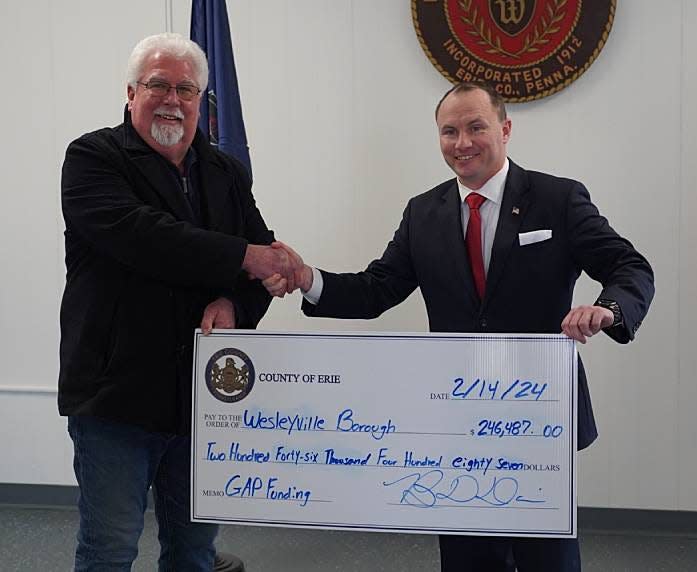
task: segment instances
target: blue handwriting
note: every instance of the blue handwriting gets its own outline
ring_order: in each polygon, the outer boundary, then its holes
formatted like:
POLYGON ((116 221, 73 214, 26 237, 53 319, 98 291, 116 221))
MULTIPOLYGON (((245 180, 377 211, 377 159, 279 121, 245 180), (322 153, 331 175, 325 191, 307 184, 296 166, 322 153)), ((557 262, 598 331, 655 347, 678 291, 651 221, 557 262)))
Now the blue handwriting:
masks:
POLYGON ((383 486, 388 487, 399 485, 406 487, 401 490, 400 504, 405 504, 419 508, 431 508, 437 506, 449 506, 479 502, 495 507, 505 507, 513 503, 530 504, 537 504, 547 502, 543 499, 531 499, 518 494, 519 486, 517 479, 510 477, 493 477, 488 487, 480 487, 480 482, 477 477, 467 474, 461 474, 451 479, 448 484, 444 478, 444 473, 439 468, 422 473, 416 472, 390 482, 384 481, 383 486))
POLYGON ((512 383, 508 385, 500 382, 498 379, 494 382, 488 382, 484 379, 478 378, 465 387, 466 383, 463 378, 457 378, 453 380, 455 386, 451 393, 453 398, 460 399, 483 400, 515 400, 536 401, 540 399, 544 393, 548 385, 547 383, 540 383, 528 380, 523 380, 517 379, 512 383))
POLYGON ((369 433, 375 440, 381 440, 385 435, 396 432, 396 427, 390 418, 385 422, 381 424, 362 424, 354 421, 353 417, 354 413, 352 409, 348 408, 339 413, 336 425, 336 430, 344 432, 358 432, 369 433))
POLYGON ((227 482, 224 489, 225 495, 229 497, 250 498, 264 498, 270 500, 293 501, 299 501, 301 507, 306 506, 311 496, 312 492, 309 490, 302 489, 294 485, 278 486, 279 479, 275 477, 264 478, 257 476, 250 476, 245 479, 239 474, 234 474, 227 482))
POLYGON ((289 436, 295 431, 307 431, 324 430, 325 419, 315 415, 305 416, 296 414, 292 415, 287 415, 277 411, 271 414, 265 414, 261 411, 254 413, 250 413, 246 408, 243 415, 243 423, 246 428, 271 430, 278 429, 286 431, 289 436))
MULTIPOLYGON (((528 419, 512 420, 503 420, 481 419, 478 424, 479 429, 476 433, 477 436, 494 436, 499 437, 510 436, 512 437, 523 436, 531 433, 532 422, 528 419)), ((475 430, 473 429, 469 432, 474 436, 475 430)))

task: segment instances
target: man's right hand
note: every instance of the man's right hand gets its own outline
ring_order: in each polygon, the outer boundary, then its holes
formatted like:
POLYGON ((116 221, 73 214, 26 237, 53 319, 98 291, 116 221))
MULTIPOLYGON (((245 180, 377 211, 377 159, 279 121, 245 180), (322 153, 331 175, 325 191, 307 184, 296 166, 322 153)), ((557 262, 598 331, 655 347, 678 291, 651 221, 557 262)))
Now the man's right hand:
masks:
POLYGON ((296 269, 291 258, 286 250, 282 248, 275 248, 271 246, 249 244, 241 267, 249 274, 250 278, 258 278, 263 280, 275 275, 279 275, 286 279, 288 284, 295 288, 295 279, 294 277, 296 269))
POLYGON ((300 256, 289 246, 279 241, 272 243, 274 249, 282 250, 290 257, 291 265, 295 270, 292 279, 279 273, 270 276, 264 279, 262 283, 270 294, 277 297, 283 298, 286 293, 292 293, 298 286, 303 292, 307 292, 311 288, 313 281, 313 273, 311 267, 305 264, 300 256))

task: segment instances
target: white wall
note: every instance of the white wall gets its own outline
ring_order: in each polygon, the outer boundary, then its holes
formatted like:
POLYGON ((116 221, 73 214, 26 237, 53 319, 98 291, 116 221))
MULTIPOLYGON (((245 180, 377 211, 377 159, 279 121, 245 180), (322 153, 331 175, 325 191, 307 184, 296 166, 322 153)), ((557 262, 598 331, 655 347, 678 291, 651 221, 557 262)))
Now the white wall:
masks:
MULTIPOLYGON (((691 412, 697 393, 693 324, 697 322, 697 268, 695 264, 697 200, 696 136, 697 41, 687 33, 697 28, 697 6, 688 0, 619 2, 614 28, 600 57, 578 81, 558 94, 537 102, 509 106, 514 128, 509 154, 522 165, 584 180, 601 210, 652 261, 657 277, 657 297, 635 343, 621 347, 601 336, 580 350, 587 365, 601 437, 580 459, 580 505, 697 510, 697 417, 691 412)), ((228 6, 255 179, 255 195, 270 226, 313 264, 335 270, 356 270, 381 253, 399 221, 406 199, 451 176, 440 157, 432 109, 448 85, 422 53, 412 26, 408 0, 234 0, 228 6)), ((49 0, 21 3, 0 2, 0 54, 6 89, 0 91, 5 137, 1 145, 4 209, 0 209, 0 247, 3 282, 0 299, 0 482, 72 484, 71 455, 64 424, 55 411, 58 331, 57 316, 63 280, 59 179, 63 152, 68 142, 83 132, 119 122, 125 97, 123 70, 131 47, 143 36, 165 30, 170 19, 174 30, 188 34, 189 0, 168 2, 49 0)), ((299 315, 299 295, 275 302, 261 327, 268 329, 355 329, 424 331, 427 323, 419 294, 374 322, 311 320, 299 315)), ((599 288, 584 280, 576 291, 579 303, 592 301, 599 288)))

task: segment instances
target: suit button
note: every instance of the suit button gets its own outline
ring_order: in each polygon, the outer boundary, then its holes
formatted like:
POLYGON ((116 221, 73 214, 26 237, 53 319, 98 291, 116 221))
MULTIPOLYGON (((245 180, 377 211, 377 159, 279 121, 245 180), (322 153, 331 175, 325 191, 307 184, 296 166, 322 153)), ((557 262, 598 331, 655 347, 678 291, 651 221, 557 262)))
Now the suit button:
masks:
POLYGON ((487 320, 485 319, 481 319, 480 321, 480 325, 482 328, 486 328, 487 326, 487 320))

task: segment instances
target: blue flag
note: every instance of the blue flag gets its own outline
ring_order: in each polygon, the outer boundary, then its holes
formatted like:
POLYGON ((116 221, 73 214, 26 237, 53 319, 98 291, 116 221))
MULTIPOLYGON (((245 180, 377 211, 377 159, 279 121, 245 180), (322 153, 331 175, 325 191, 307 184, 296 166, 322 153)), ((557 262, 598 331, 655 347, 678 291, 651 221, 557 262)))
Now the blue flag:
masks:
POLYGON ((209 138, 211 144, 246 165, 251 179, 252 175, 248 144, 242 114, 225 0, 192 0, 191 39, 197 43, 207 55, 209 66, 209 78, 206 97, 202 98, 200 112, 199 127, 209 138))

